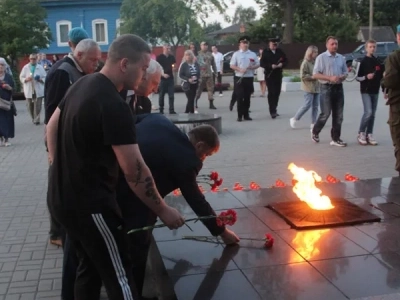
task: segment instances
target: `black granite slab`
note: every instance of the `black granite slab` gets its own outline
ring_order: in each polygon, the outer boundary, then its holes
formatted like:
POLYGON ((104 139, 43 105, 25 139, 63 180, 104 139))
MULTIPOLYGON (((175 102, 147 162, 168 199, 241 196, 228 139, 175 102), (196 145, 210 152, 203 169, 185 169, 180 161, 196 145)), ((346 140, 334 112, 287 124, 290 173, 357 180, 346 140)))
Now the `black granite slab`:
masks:
MULTIPOLYGON (((211 236, 201 222, 189 224, 193 231, 185 226, 173 231, 163 228, 154 230, 154 235, 171 289, 176 292, 174 296, 170 295, 159 299, 239 299, 325 299, 351 299, 400 293, 400 178, 384 178, 333 184, 325 183, 318 185, 322 192, 332 198, 341 197, 382 219, 380 223, 301 231, 294 230, 279 216, 264 206, 274 202, 299 201, 289 186, 284 187, 245 191, 227 191, 216 193, 207 192, 205 196, 217 212, 231 208, 236 209, 238 216, 237 223, 230 228, 242 239, 238 246, 231 247, 222 244, 182 240, 183 235, 192 235, 211 236), (263 236, 269 232, 275 239, 273 247, 269 249, 264 248, 263 236)), ((193 212, 181 196, 168 196, 167 202, 178 209, 186 218, 193 217, 193 212)))

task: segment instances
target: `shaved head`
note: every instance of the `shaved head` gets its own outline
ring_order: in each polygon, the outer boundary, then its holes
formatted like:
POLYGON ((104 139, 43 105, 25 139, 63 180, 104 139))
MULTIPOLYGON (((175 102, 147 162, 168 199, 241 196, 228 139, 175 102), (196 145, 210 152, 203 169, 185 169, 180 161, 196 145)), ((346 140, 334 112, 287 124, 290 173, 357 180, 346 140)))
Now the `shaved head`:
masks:
POLYGON ((149 46, 143 39, 136 35, 130 34, 124 34, 115 39, 111 45, 108 52, 108 60, 113 63, 115 63, 125 58, 129 60, 130 63, 137 63, 143 58, 143 54, 151 54, 151 50, 149 46))
POLYGON ((149 46, 143 39, 136 35, 130 34, 124 34, 115 39, 109 48, 107 60, 101 72, 110 78, 112 78, 118 89, 136 90, 141 82, 141 81, 145 79, 146 69, 148 68, 150 61, 150 57, 151 51, 149 46))

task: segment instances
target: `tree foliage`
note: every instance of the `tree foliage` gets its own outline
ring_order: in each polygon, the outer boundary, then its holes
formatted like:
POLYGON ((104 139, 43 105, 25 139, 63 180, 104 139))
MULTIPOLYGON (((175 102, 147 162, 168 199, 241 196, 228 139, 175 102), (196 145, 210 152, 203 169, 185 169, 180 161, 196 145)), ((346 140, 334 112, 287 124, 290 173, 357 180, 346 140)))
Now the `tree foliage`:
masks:
POLYGON ((48 45, 51 40, 51 34, 45 21, 46 15, 45 9, 41 7, 38 0, 0 0, 0 29, 1 27, 0 36, 0 54, 9 58, 12 67, 16 68, 17 58, 19 57, 43 49, 48 48, 48 45))
POLYGON ((234 16, 233 16, 232 20, 232 24, 247 23, 251 22, 255 20, 257 16, 257 14, 256 10, 252 7, 248 7, 246 8, 241 5, 238 5, 235 10, 234 16))
POLYGON ((187 1, 181 0, 124 0, 121 9, 121 17, 123 24, 121 27, 121 33, 135 33, 153 44, 161 42, 167 42, 175 46, 190 41, 200 39, 205 35, 198 20, 205 20, 211 12, 220 12, 227 20, 226 11, 228 5, 225 0, 191 0, 187 1))
POLYGON ((363 0, 261 0, 256 0, 261 7, 265 11, 258 25, 251 27, 251 33, 260 38, 263 36, 265 41, 265 38, 278 35, 282 37, 283 41, 287 43, 296 42, 323 42, 328 35, 335 35, 342 41, 355 41, 360 23, 357 12, 359 3, 356 1, 365 1, 363 0), (276 24, 277 26, 275 31, 271 29, 272 24, 276 24), (280 27, 283 22, 286 26, 284 28, 280 27))

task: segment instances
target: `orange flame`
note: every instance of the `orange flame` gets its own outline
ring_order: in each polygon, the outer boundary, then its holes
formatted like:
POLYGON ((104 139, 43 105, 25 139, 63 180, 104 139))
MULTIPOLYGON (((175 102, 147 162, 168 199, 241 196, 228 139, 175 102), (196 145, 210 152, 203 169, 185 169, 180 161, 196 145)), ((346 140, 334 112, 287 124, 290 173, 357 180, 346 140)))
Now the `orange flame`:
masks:
POLYGON ((300 200, 306 202, 312 209, 319 210, 328 210, 334 208, 329 197, 324 195, 321 195, 322 191, 316 187, 315 183, 322 181, 321 177, 314 171, 307 171, 303 168, 297 167, 294 163, 290 163, 288 168, 293 175, 293 181, 295 184, 293 187, 293 191, 297 196, 300 200))
POLYGON ((296 250, 304 259, 308 260, 315 256, 317 256, 320 252, 320 251, 316 244, 323 234, 330 231, 329 229, 325 229, 323 230, 319 230, 303 232, 297 232, 296 236, 293 240, 292 243, 293 243, 296 250))

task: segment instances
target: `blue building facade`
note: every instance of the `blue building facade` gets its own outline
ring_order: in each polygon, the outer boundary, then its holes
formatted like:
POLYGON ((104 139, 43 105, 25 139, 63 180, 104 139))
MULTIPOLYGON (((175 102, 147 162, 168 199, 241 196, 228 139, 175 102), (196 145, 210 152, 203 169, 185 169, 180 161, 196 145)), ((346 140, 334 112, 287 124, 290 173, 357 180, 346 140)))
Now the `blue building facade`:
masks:
POLYGON ((47 23, 51 31, 53 40, 47 49, 41 51, 47 54, 64 54, 70 52, 68 44, 68 33, 71 28, 78 27, 84 28, 88 33, 91 38, 98 42, 101 48, 102 52, 107 52, 110 44, 119 35, 120 17, 120 11, 122 0, 42 0, 41 5, 47 10, 47 23))

